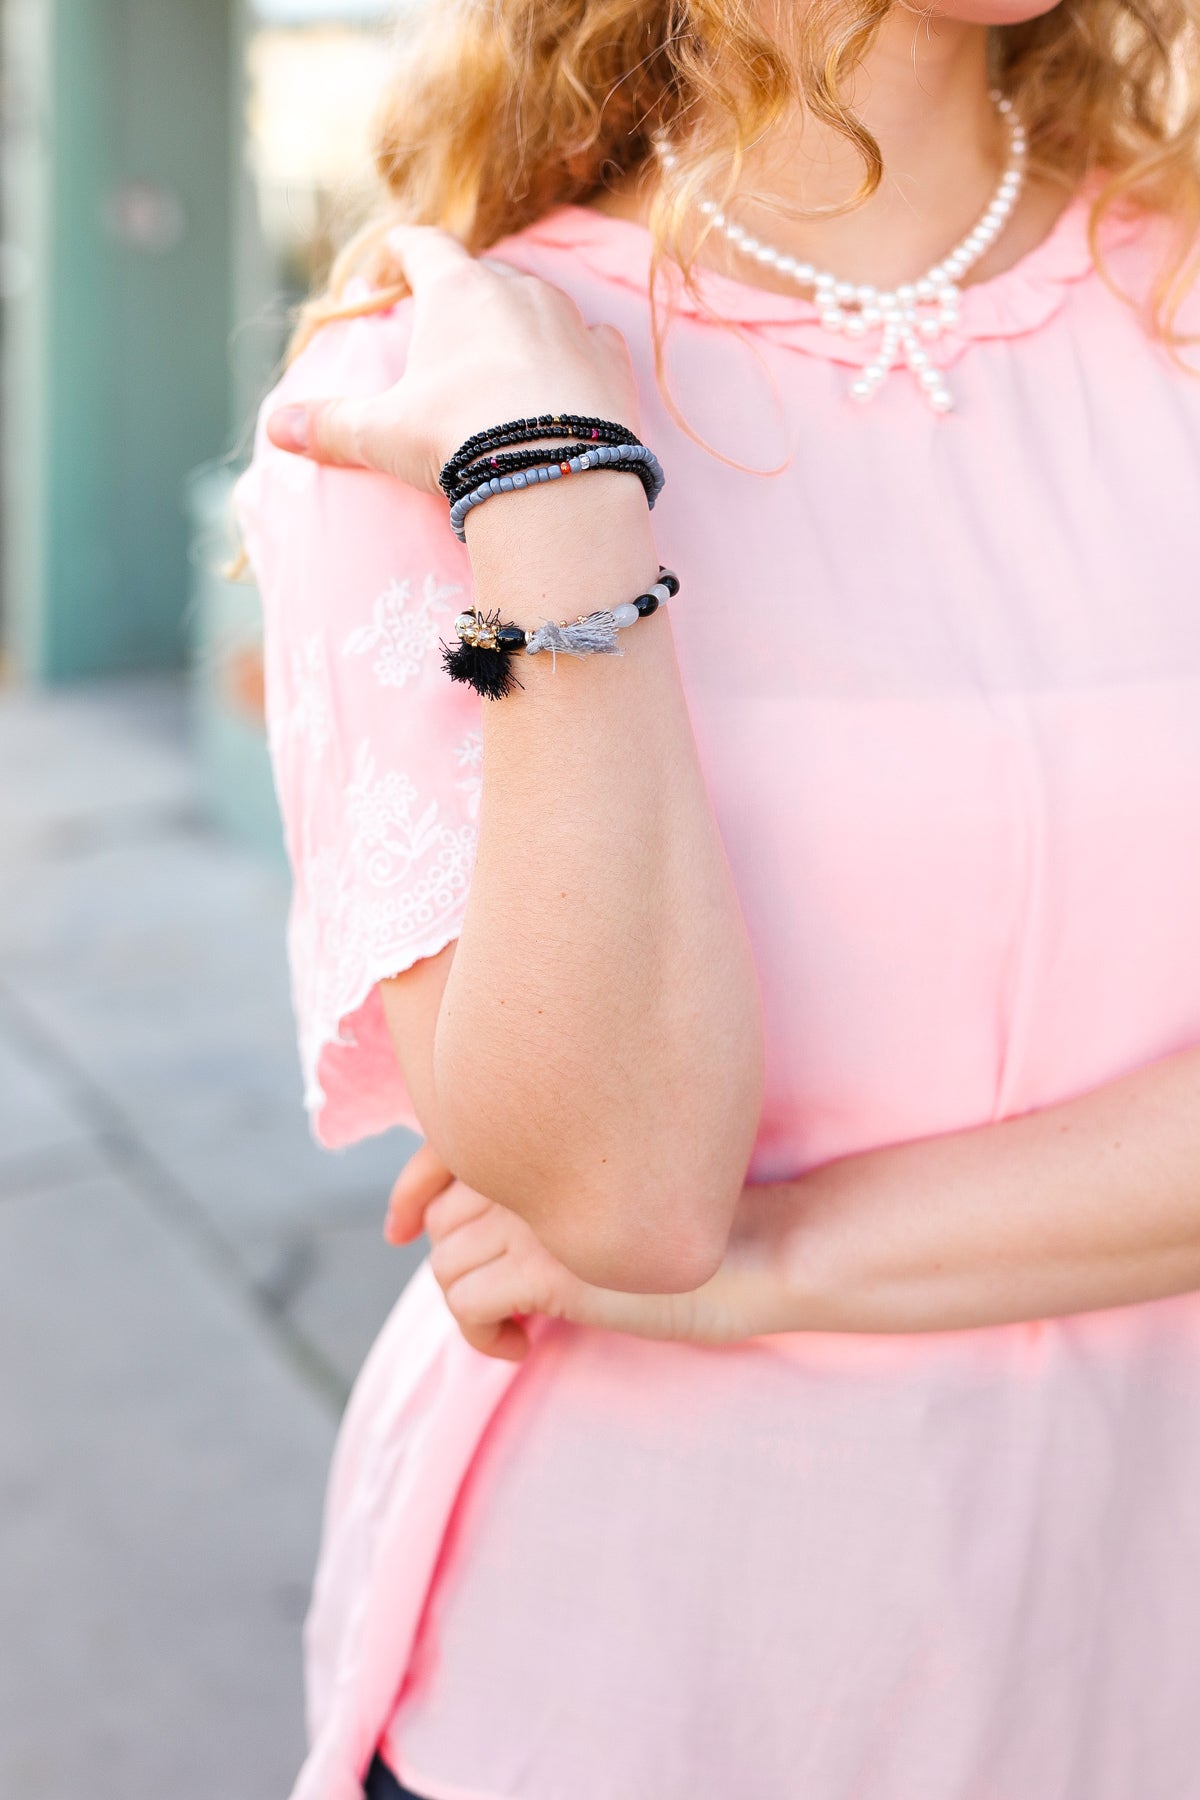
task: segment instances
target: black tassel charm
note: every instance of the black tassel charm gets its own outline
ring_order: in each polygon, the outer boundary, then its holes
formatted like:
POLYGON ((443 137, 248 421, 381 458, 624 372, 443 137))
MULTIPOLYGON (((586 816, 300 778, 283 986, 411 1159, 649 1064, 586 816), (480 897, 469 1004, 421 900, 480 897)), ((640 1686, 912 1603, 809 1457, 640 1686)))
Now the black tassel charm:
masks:
POLYGON ((484 699, 502 699, 521 685, 512 666, 512 658, 516 652, 525 648, 526 636, 524 629, 514 624, 501 624, 499 614, 482 615, 473 608, 455 618, 456 643, 441 645, 443 665, 451 679, 468 684, 484 699))

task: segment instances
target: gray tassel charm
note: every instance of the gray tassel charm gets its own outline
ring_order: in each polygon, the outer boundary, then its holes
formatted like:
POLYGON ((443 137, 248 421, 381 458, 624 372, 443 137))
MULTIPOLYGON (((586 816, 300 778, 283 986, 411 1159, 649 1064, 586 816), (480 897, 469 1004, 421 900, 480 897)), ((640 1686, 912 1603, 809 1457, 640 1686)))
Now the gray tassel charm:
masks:
POLYGON ((558 652, 579 657, 597 654, 623 654, 618 639, 619 622, 611 610, 601 610, 588 615, 569 625, 547 620, 527 637, 526 654, 549 650, 555 658, 558 652))

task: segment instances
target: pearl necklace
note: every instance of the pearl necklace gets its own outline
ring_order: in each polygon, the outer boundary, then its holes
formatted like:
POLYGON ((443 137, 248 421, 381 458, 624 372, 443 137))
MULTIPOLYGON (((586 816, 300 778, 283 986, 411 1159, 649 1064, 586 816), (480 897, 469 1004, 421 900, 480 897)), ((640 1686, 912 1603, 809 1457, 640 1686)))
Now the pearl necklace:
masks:
MULTIPOLYGON (((948 386, 921 340, 935 341, 958 322, 961 278, 982 258, 1009 220, 1023 188, 1027 135, 1010 99, 995 90, 990 96, 1009 133, 1008 161, 999 184, 978 222, 948 255, 913 282, 888 290, 848 282, 768 245, 735 222, 713 200, 701 199, 698 209, 739 252, 811 289, 823 328, 859 341, 875 330, 880 334, 878 352, 848 387, 855 401, 869 402, 894 367, 904 366, 914 374, 935 413, 947 413, 955 404, 948 386)), ((655 138, 655 150, 664 169, 674 169, 679 159, 664 136, 655 138)))

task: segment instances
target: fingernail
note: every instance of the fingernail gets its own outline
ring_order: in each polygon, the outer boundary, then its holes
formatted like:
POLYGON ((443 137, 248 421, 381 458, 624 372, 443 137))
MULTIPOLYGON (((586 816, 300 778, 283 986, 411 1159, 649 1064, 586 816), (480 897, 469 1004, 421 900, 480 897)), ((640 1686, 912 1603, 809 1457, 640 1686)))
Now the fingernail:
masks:
POLYGON ((308 409, 303 405, 287 405, 272 414, 269 421, 269 428, 272 439, 279 447, 296 452, 304 452, 309 448, 310 438, 308 409))

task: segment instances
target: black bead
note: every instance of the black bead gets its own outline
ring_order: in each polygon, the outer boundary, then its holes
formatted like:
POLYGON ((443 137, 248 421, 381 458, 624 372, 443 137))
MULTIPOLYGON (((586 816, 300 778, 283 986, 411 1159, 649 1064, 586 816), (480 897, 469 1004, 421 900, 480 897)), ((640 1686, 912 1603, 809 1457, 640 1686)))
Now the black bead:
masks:
POLYGON ((659 583, 667 588, 671 597, 675 596, 679 591, 680 584, 678 578, 672 571, 660 568, 659 575, 659 583))
POLYGON ((498 627, 495 634, 498 647, 506 651, 523 649, 526 641, 526 634, 524 628, 511 623, 498 627))
POLYGON ((656 611, 659 605, 658 597, 652 594, 647 593, 637 596, 634 602, 641 617, 646 617, 656 611))

